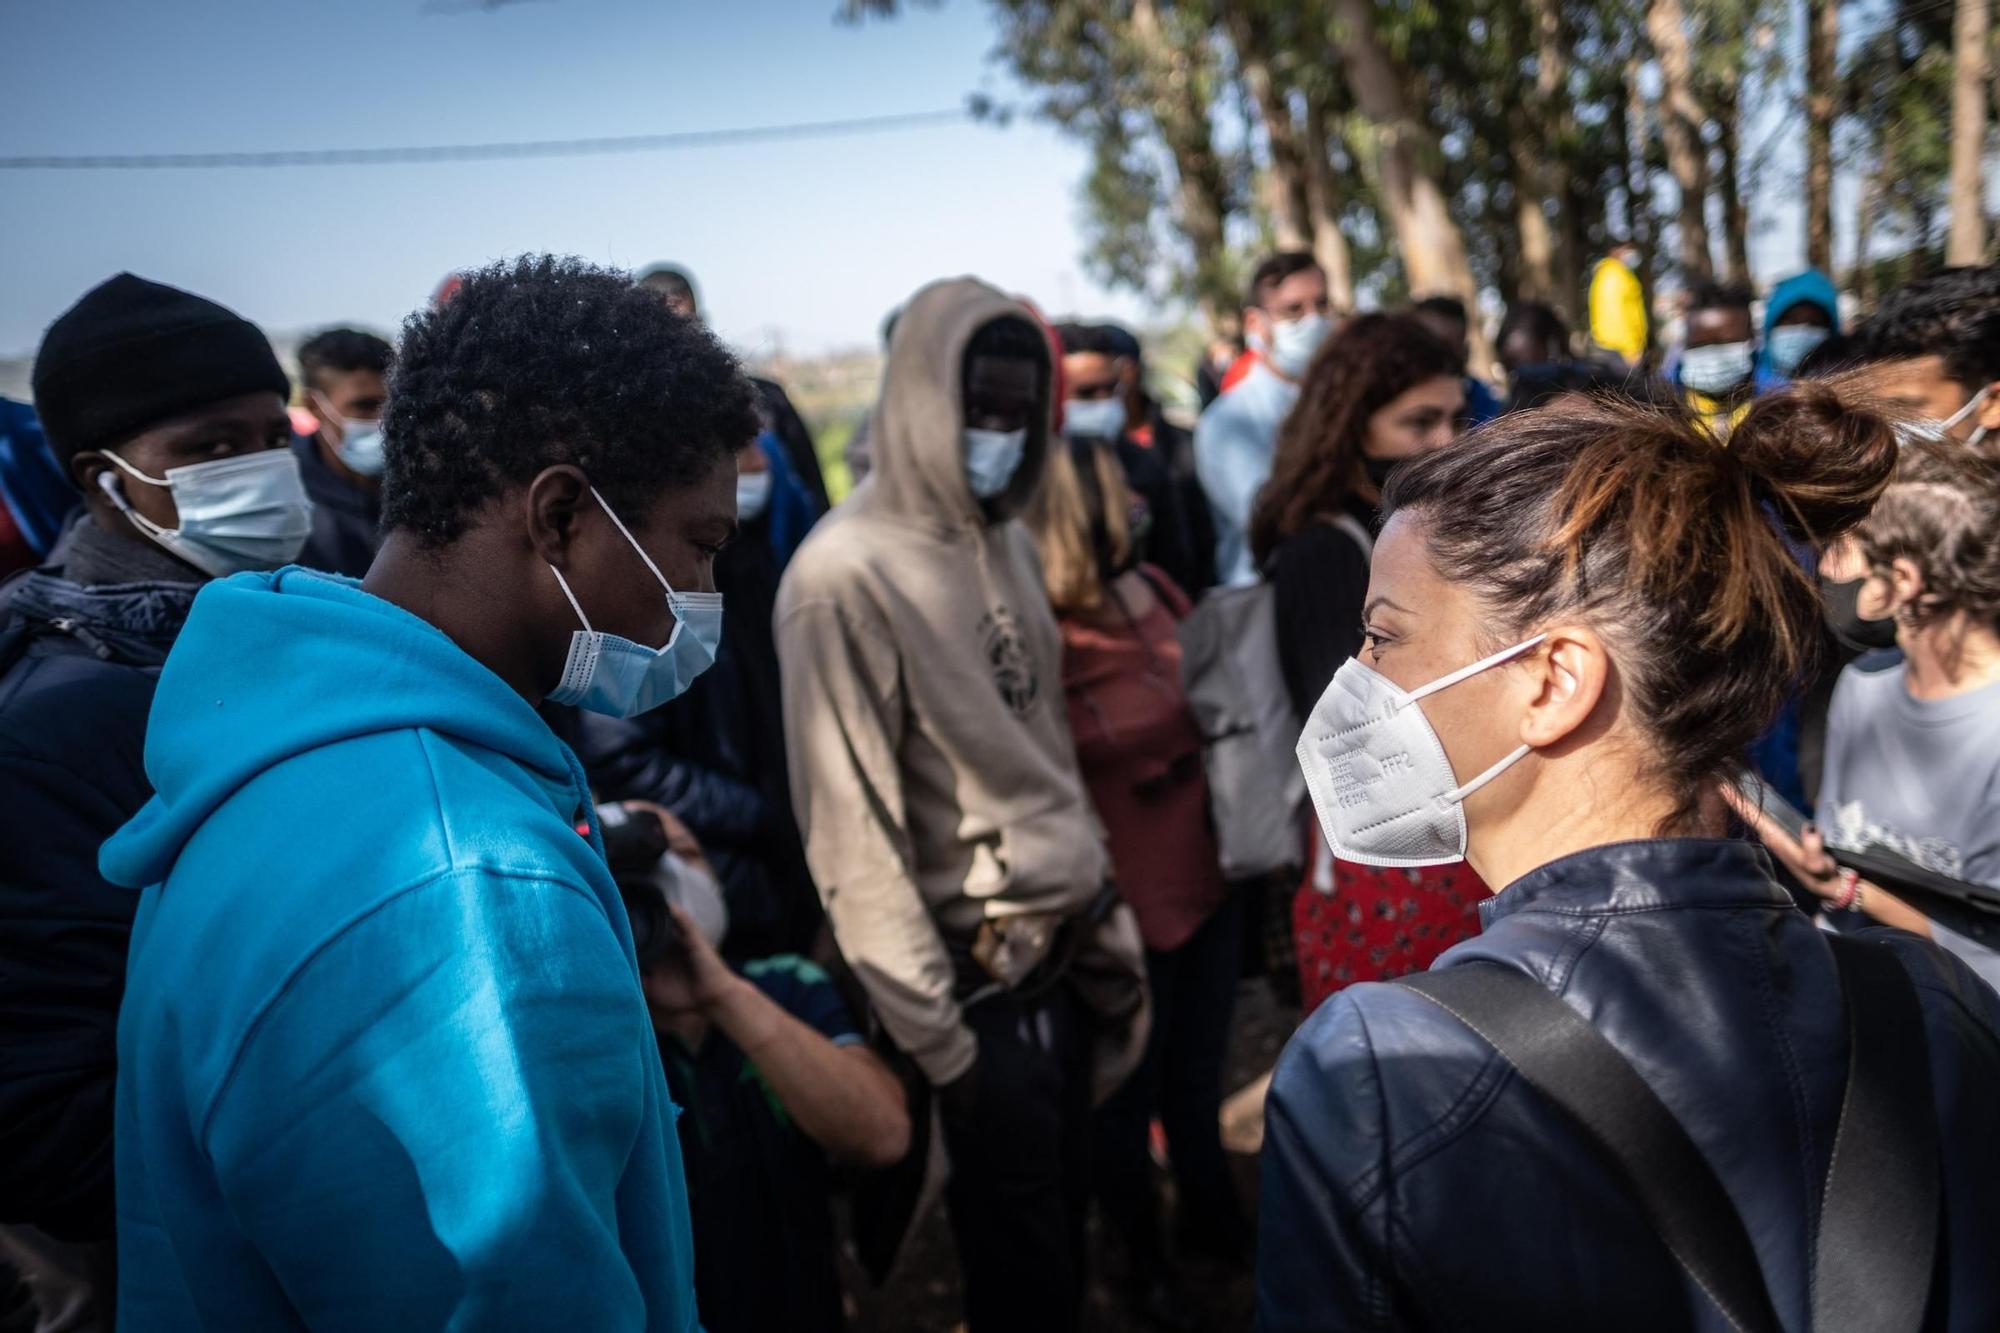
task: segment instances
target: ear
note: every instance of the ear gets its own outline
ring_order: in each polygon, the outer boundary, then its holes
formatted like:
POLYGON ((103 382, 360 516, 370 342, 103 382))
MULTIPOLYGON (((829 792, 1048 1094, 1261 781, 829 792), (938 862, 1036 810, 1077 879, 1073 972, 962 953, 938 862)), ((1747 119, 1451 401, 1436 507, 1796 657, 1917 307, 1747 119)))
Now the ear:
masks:
POLYGON ((1532 695, 1521 725, 1521 743, 1540 749, 1556 745, 1579 731, 1596 711, 1606 695, 1611 663, 1600 638, 1589 628, 1574 626, 1548 630, 1544 642, 1520 664, 1529 679, 1532 695))
POLYGON ((1927 586, 1921 569, 1908 557, 1896 557, 1891 564, 1888 577, 1890 588, 1893 594, 1895 607, 1898 612, 1918 606, 1927 586))
POLYGON ((1986 386, 1986 395, 1972 417, 1978 426, 1985 429, 1989 435, 2000 433, 2000 380, 1986 386))
POLYGON ((588 480, 580 469, 569 463, 546 468, 530 482, 524 494, 523 513, 528 544, 539 559, 560 569, 566 567, 579 532, 584 512, 597 507, 588 480))
POLYGON ((1245 339, 1254 336, 1268 340, 1271 331, 1269 318, 1261 308, 1251 307, 1244 310, 1242 322, 1245 339))
POLYGON ((72 479, 86 498, 101 494, 98 477, 113 466, 103 452, 94 450, 75 454, 70 461, 68 469, 72 479))

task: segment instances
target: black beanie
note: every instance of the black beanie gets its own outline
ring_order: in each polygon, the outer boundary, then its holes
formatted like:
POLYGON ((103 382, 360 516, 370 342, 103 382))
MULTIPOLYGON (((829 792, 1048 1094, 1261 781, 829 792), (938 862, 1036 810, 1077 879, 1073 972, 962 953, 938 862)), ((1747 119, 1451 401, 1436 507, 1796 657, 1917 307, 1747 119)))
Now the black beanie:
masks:
POLYGON ((46 330, 32 370, 35 406, 50 444, 65 462, 78 453, 111 447, 152 425, 203 406, 261 390, 289 398, 290 384, 264 334, 253 324, 213 301, 123 272, 89 291, 46 330))

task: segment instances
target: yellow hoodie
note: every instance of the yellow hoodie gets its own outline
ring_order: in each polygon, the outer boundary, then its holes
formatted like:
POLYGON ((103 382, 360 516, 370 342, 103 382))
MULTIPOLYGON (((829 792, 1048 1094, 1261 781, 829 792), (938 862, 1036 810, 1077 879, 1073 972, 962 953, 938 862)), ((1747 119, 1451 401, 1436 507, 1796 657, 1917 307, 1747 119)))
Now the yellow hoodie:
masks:
POLYGON ((1637 366, 1647 347, 1648 324, 1641 282, 1631 268, 1615 258, 1605 258, 1594 269, 1588 296, 1590 336, 1597 345, 1617 353, 1631 366, 1637 366))
MULTIPOLYGON (((1078 770, 1060 678, 1060 640, 1030 536, 1015 518, 1038 484, 1052 431, 1052 406, 1032 425, 1025 457, 1009 487, 985 510, 973 496, 964 467, 961 385, 965 348, 979 327, 1006 317, 1040 328, 1027 308, 971 278, 926 287, 900 316, 870 431, 875 464, 859 490, 817 526, 786 569, 775 614, 790 776, 807 857, 844 958, 855 969, 892 1038, 940 1085, 971 1067, 977 1040, 962 1018, 949 939, 962 953, 986 921, 1009 923, 1016 979, 1046 952, 1050 926, 1087 908, 1111 874, 1107 851, 1078 770)), ((1100 1090, 1135 1064, 1144 1033, 1143 958, 1135 921, 1122 904, 1092 934, 1069 971, 1086 1003, 1111 1020, 1098 1069, 1100 1090)))

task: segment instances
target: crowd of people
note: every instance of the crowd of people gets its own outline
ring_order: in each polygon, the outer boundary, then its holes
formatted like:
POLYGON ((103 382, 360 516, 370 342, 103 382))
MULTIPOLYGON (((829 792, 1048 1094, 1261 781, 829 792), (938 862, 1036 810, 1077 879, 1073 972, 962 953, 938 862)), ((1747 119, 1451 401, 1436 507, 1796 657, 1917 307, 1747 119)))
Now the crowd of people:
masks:
POLYGON ((202 295, 119 273, 52 319, 34 361, 32 405, 0 401, 0 829, 0 1329, 837 1329, 858 1273, 882 1281, 941 1192, 972 1332, 1080 1327, 1096 1209, 1136 1319, 1192 1329, 1191 1273, 1254 1270, 1260 1328, 1995 1329, 2000 1288, 1982 1259, 2000 1220, 2000 744, 2000 268, 1947 268, 1891 294, 1856 325, 1826 275, 1688 293, 1673 338, 1652 327, 1632 245, 1598 264, 1580 332, 1545 303, 1479 312, 1446 295, 1375 313, 1338 310, 1311 255, 1275 253, 1254 268, 1235 341, 1208 349, 1192 431, 1151 393, 1141 340, 964 278, 926 285, 891 316, 879 395, 848 457, 862 484, 834 505, 810 431, 778 383, 749 377, 705 324, 692 277, 535 255, 457 274, 389 340, 329 328, 282 365, 262 330, 202 295), (1230 1100, 1265 1101, 1261 1191, 1244 1199, 1220 1130, 1235 1001, 1248 978, 1303 1015, 1277 1068, 1230 1100))

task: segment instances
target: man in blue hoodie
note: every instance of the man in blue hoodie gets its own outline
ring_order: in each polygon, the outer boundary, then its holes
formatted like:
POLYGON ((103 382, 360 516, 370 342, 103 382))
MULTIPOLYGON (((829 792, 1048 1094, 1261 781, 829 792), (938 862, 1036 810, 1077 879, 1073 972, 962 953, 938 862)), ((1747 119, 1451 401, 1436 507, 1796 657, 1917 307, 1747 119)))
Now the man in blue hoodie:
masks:
POLYGON ((534 256, 467 275, 455 299, 407 322, 387 409, 383 549, 362 584, 296 569, 214 583, 199 596, 159 682, 145 752, 156 797, 102 852, 107 878, 143 890, 119 1032, 117 1135, 121 1321, 134 1328, 691 1330, 697 1324, 684 1183, 673 1118, 624 910, 605 862, 583 770, 535 711, 544 699, 630 716, 672 698, 710 661, 721 621, 710 563, 735 530, 736 452, 758 429, 749 387, 731 356, 698 323, 673 316, 623 276, 564 259, 534 256))

